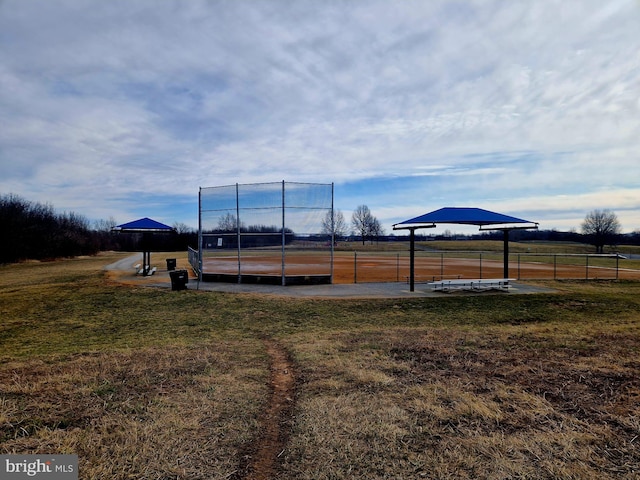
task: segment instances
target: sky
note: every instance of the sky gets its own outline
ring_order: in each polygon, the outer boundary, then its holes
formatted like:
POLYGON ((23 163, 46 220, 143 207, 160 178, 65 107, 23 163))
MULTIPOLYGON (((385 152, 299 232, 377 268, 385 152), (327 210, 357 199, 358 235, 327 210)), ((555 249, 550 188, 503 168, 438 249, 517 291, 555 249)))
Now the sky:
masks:
MULTIPOLYGON (((625 233, 640 230, 640 0, 595 0, 477 1, 371 0, 0 0, 0 195, 14 194, 30 201, 52 204, 57 211, 78 213, 91 220, 114 219, 118 224, 148 216, 164 223, 198 227, 198 192, 201 187, 264 182, 334 183, 335 207, 349 220, 357 206, 366 205, 389 234, 394 224, 443 207, 480 207, 540 223, 540 229, 578 230, 588 211, 607 208, 616 214, 625 233)), ((456 233, 464 227, 445 227, 456 233)))

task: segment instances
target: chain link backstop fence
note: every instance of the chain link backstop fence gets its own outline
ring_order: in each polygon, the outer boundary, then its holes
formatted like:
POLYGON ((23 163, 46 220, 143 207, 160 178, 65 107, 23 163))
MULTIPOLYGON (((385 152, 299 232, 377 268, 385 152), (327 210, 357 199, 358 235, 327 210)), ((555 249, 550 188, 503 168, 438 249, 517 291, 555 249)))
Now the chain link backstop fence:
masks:
POLYGON ((202 281, 222 281, 242 283, 272 283, 286 285, 310 283, 331 283, 333 270, 333 184, 283 182, 272 183, 238 184, 225 186, 201 188, 199 196, 199 243, 198 270, 202 281))

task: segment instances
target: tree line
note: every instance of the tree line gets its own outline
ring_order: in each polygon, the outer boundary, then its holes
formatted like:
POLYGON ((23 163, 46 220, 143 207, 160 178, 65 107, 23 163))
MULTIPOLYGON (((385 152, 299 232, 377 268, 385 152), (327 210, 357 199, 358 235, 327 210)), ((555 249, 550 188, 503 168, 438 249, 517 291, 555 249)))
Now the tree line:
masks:
MULTIPOLYGON (((567 241, 587 243, 594 246, 597 253, 603 253, 605 245, 613 246, 625 241, 637 242, 640 238, 640 230, 624 237, 621 233, 622 227, 615 213, 607 209, 596 209, 587 213, 580 227, 581 233, 573 232, 560 232, 553 230, 517 230, 512 233, 512 241, 532 240, 567 241)), ((366 240, 374 241, 384 240, 385 233, 380 223, 366 205, 360 205, 354 211, 351 218, 351 230, 349 227, 341 211, 337 210, 328 213, 322 223, 322 233, 329 235, 334 235, 334 238, 342 238, 350 235, 359 237, 363 245, 366 240)), ((482 238, 487 239, 493 238, 502 239, 502 232, 483 232, 482 238)), ((446 232, 441 238, 447 239, 446 232)))
MULTIPOLYGON (((93 255, 106 250, 139 251, 142 238, 140 234, 113 234, 112 229, 116 224, 114 219, 100 220, 93 223, 77 213, 56 213, 52 205, 27 201, 17 195, 0 195, 0 265, 28 259, 43 260, 84 255, 93 255)), ((615 214, 609 210, 593 210, 587 214, 581 226, 581 234, 576 232, 536 231, 514 231, 512 240, 539 239, 566 241, 581 241, 595 246, 597 252, 601 253, 606 245, 615 245, 629 237, 633 241, 640 241, 640 232, 624 236, 620 234, 621 226, 615 214)), ((337 239, 352 235, 359 238, 362 242, 383 240, 385 233, 381 224, 366 205, 360 205, 352 212, 350 226, 340 210, 329 211, 322 223, 322 234, 332 235, 337 239)), ((153 249, 159 251, 181 251, 198 244, 197 232, 183 224, 174 224, 175 233, 171 235, 157 235, 153 240, 153 249)), ((215 232, 235 231, 237 227, 235 217, 222 218, 215 232)), ((254 233, 272 232, 274 227, 254 226, 242 227, 240 231, 254 233)), ((286 235, 289 241, 294 237, 294 233, 287 230, 286 235)))
POLYGON ((353 212, 351 218, 351 231, 342 212, 339 210, 329 211, 322 222, 322 233, 329 235, 337 239, 347 236, 350 233, 355 236, 359 237, 364 245, 366 240, 372 241, 377 240, 385 235, 385 231, 378 219, 372 213, 367 205, 359 205, 353 212))
MULTIPOLYGON (((84 255, 94 255, 101 251, 111 250, 134 251, 140 250, 141 235, 114 234, 111 229, 117 224, 113 219, 96 221, 92 224, 86 217, 73 212, 56 213, 52 205, 38 202, 32 202, 12 194, 0 196, 0 264, 12 263, 28 259, 43 260, 84 255)), ((188 245, 197 245, 197 236, 195 232, 183 231, 173 235, 154 238, 155 248, 168 251, 179 250, 186 250, 188 245)))
MULTIPOLYGON (((281 245, 283 240, 283 229, 281 226, 260 224, 248 225, 237 219, 236 215, 230 213, 226 213, 219 218, 217 226, 213 228, 203 229, 202 247, 207 249, 212 248, 218 248, 233 249, 238 247, 238 239, 242 248, 257 248, 281 245), (211 237, 218 237, 217 241, 212 242, 211 237)), ((295 238, 295 233, 292 229, 284 227, 284 243, 289 244, 293 242, 295 238)))
POLYGON ((30 202, 14 195, 0 196, 0 223, 3 233, 0 237, 0 263, 8 263, 28 259, 36 259, 40 260, 81 255, 89 255, 97 253, 102 247, 98 237, 89 234, 89 225, 87 219, 74 213, 68 213, 56 214, 52 205, 30 202))

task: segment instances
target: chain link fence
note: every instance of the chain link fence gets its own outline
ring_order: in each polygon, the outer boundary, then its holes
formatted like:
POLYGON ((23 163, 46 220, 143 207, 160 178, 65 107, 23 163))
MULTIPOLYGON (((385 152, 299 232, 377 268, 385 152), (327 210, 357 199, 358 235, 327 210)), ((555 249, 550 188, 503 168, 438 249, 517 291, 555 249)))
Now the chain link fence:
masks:
POLYGON ((283 182, 272 183, 240 184, 216 187, 201 188, 199 198, 199 237, 198 270, 203 281, 228 281, 242 283, 275 283, 285 285, 305 283, 331 283, 333 267, 333 238, 329 227, 333 216, 333 184, 283 182))
MULTIPOLYGON (((640 270, 623 268, 624 257, 614 254, 540 254, 519 253, 509 255, 509 265, 510 277, 520 280, 614 280, 622 278, 640 278, 640 270)), ((503 274, 503 254, 499 252, 472 252, 449 251, 445 252, 416 252, 415 261, 415 282, 428 282, 449 279, 480 279, 501 278, 503 274)), ((355 252, 336 252, 334 274, 334 283, 397 282, 409 282, 409 252, 355 252)))

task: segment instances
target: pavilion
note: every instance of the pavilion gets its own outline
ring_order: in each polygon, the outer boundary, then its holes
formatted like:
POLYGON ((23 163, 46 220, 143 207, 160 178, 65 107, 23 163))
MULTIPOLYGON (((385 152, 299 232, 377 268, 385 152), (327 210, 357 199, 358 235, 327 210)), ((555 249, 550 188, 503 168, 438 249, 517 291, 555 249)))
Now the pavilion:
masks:
POLYGON ((142 235, 143 260, 142 267, 142 274, 145 276, 149 275, 151 268, 151 241, 153 233, 159 233, 163 234, 167 233, 171 233, 175 231, 175 229, 152 219, 147 217, 140 219, 116 226, 111 230, 120 233, 141 233, 142 235))
POLYGON ((509 274, 508 258, 509 254, 509 231, 520 229, 538 229, 538 223, 478 208, 445 207, 393 225, 393 230, 410 230, 410 291, 414 291, 415 277, 414 261, 415 257, 415 230, 425 228, 434 228, 439 224, 449 224, 476 225, 480 227, 480 231, 499 230, 503 231, 504 247, 504 279, 508 278, 509 274))

